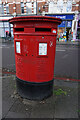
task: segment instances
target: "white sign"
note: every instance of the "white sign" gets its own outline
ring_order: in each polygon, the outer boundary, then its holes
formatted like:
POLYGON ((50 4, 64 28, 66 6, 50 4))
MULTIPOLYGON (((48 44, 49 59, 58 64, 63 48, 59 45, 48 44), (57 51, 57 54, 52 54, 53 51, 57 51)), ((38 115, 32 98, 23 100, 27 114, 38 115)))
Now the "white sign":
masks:
POLYGON ((39 55, 47 55, 47 43, 39 43, 39 55))
POLYGON ((20 42, 16 42, 16 52, 19 53, 20 53, 20 42))
POLYGON ((52 32, 55 33, 56 33, 56 32, 55 28, 52 32))

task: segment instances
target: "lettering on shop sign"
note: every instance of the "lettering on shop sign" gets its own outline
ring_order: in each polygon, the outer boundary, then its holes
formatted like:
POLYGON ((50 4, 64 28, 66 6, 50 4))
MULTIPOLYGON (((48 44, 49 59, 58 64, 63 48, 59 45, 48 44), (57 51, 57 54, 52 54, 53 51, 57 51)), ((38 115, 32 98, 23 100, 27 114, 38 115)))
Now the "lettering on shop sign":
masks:
POLYGON ((72 14, 69 15, 67 14, 63 15, 46 15, 48 16, 52 16, 58 18, 64 19, 68 19, 73 20, 74 19, 74 15, 72 14))
POLYGON ((56 18, 66 19, 66 16, 56 16, 56 18))

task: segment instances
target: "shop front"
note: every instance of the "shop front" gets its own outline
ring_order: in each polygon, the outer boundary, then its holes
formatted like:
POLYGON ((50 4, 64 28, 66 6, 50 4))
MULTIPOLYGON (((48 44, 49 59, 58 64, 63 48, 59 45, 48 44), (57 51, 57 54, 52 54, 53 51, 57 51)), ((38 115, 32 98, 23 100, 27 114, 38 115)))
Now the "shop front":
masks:
POLYGON ((62 23, 59 25, 58 26, 58 31, 57 40, 60 41, 71 41, 73 38, 72 26, 72 22, 74 18, 74 14, 60 14, 54 15, 53 16, 52 14, 48 16, 52 16, 57 18, 61 18, 62 19, 62 23))
POLYGON ((8 16, 3 17, 0 17, 0 38, 5 38, 6 37, 6 33, 10 34, 8 33, 11 32, 11 36, 13 37, 13 25, 10 25, 9 20, 10 18, 11 20, 12 16, 7 17, 8 16))
POLYGON ((80 14, 78 15, 78 19, 77 32, 76 38, 79 42, 80 40, 80 14))

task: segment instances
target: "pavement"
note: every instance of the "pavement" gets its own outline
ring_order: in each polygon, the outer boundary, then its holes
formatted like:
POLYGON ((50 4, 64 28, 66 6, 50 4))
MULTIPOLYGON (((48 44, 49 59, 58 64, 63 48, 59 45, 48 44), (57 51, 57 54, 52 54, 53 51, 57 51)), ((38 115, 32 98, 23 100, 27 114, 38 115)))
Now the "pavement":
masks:
MULTIPOLYGON (((74 78, 74 80, 57 78, 54 79, 53 90, 53 95, 50 97, 44 100, 40 101, 36 101, 25 99, 19 96, 17 92, 16 81, 16 76, 14 72, 15 71, 9 71, 9 75, 8 72, 4 72, 3 75, 0 76, 0 84, 2 80, 2 118, 6 119, 9 118, 11 120, 12 118, 16 119, 14 118, 53 118, 59 120, 63 120, 68 119, 72 120, 72 119, 76 120, 80 120, 80 101, 79 103, 80 95, 80 83, 77 79, 77 82, 74 78)), ((58 42, 57 40, 57 45, 61 45, 59 44, 66 45, 79 45, 79 43, 77 42, 58 42)), ((12 41, 5 41, 4 39, 3 43, 8 43, 10 44, 14 42, 12 41)), ((1 101, 0 103, 0 112, 1 110, 1 101)), ((1 88, 1 83, 0 86, 1 88)), ((0 115, 1 117, 1 113, 0 115)))
POLYGON ((16 81, 16 77, 15 75, 7 74, 3 74, 2 79, 2 118, 10 118, 10 120, 13 118, 56 118, 54 119, 61 120, 66 118, 69 119, 74 118, 74 120, 78 119, 79 120, 80 112, 80 110, 78 102, 79 101, 78 96, 79 86, 80 88, 78 81, 74 81, 64 80, 56 79, 54 80, 53 89, 53 95, 50 97, 44 100, 40 101, 36 101, 25 99, 19 96, 17 92, 16 81))

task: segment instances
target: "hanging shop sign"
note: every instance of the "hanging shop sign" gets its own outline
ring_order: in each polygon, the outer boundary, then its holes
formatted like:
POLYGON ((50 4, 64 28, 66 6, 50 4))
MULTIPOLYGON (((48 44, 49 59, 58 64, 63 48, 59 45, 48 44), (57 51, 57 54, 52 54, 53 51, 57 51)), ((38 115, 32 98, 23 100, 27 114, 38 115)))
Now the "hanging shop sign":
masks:
POLYGON ((72 21, 74 18, 74 14, 66 14, 62 15, 64 14, 60 15, 59 14, 57 15, 53 15, 51 14, 46 16, 50 16, 62 19, 63 20, 61 24, 57 26, 60 27, 71 27, 72 25, 72 21))

